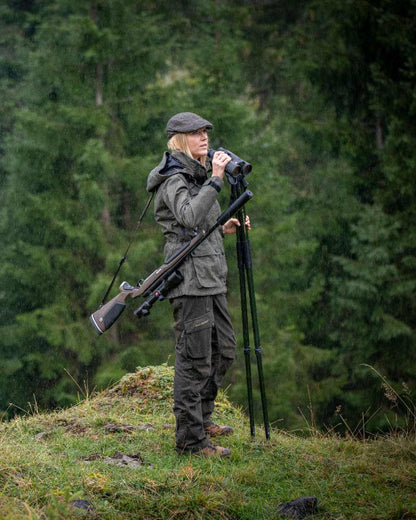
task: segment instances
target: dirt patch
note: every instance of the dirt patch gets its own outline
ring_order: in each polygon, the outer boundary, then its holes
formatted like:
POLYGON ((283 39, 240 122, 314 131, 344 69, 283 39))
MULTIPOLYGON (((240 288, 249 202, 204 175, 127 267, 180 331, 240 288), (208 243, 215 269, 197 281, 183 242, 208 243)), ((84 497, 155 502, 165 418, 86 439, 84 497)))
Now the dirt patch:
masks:
POLYGON ((134 467, 139 467, 144 465, 151 468, 150 464, 145 462, 140 453, 132 454, 123 454, 117 451, 116 451, 113 456, 105 456, 97 453, 93 453, 89 455, 80 458, 81 461, 86 462, 90 462, 98 460, 102 460, 108 464, 121 466, 134 467))

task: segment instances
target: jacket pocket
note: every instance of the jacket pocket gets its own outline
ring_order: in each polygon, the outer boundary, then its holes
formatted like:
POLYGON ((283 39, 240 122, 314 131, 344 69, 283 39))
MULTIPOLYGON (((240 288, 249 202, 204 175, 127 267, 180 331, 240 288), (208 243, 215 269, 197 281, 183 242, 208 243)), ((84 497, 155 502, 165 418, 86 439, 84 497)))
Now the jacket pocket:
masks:
POLYGON ((226 282, 227 272, 227 267, 225 255, 222 248, 203 243, 191 255, 195 270, 198 286, 201 288, 220 288, 224 286, 226 282))

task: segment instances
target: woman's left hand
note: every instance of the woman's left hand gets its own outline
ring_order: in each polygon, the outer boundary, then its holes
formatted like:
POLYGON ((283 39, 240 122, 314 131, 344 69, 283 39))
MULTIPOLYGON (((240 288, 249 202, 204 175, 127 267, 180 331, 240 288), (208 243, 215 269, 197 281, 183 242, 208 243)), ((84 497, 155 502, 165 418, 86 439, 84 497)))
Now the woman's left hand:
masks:
MULTIPOLYGON (((222 230, 224 235, 227 234, 235 234, 237 229, 240 225, 239 219, 235 218, 231 218, 222 226, 222 230)), ((249 216, 247 215, 245 219, 245 225, 248 231, 250 231, 251 227, 250 220, 249 216)))

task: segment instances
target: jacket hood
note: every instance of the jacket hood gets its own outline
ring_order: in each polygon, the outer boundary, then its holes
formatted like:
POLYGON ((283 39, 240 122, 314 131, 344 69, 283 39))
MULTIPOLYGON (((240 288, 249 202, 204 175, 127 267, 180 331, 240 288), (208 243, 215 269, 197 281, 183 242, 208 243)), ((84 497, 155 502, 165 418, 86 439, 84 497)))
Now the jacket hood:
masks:
POLYGON ((178 173, 185 173, 195 178, 195 181, 202 184, 207 178, 207 170, 202 164, 188 156, 186 153, 176 151, 171 153, 165 152, 161 161, 149 174, 146 188, 148 192, 154 191, 168 178, 178 173))

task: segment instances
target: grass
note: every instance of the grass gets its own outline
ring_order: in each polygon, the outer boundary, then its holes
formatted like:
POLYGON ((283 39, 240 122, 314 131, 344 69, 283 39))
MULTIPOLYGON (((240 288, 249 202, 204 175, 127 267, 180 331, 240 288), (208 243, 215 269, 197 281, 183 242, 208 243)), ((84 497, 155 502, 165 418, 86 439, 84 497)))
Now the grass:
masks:
POLYGON ((277 509, 280 503, 302 496, 317 496, 319 510, 314 519, 377 520, 416 519, 416 444, 414 435, 396 434, 365 441, 314 432, 305 438, 272 429, 269 441, 258 426, 256 438, 251 438, 248 421, 241 409, 234 408, 223 393, 219 397, 215 420, 234 427, 235 434, 221 442, 233 451, 229 459, 211 460, 188 455, 179 457, 174 450, 174 418, 172 412, 172 367, 146 367, 126 376, 113 388, 85 400, 72 408, 51 413, 35 413, 0 424, 0 516, 1 520, 91 518, 100 520, 163 519, 261 520, 278 518, 277 509), (89 510, 73 506, 75 500, 84 500, 89 510), (122 455, 129 455, 131 464, 120 465, 122 455))

